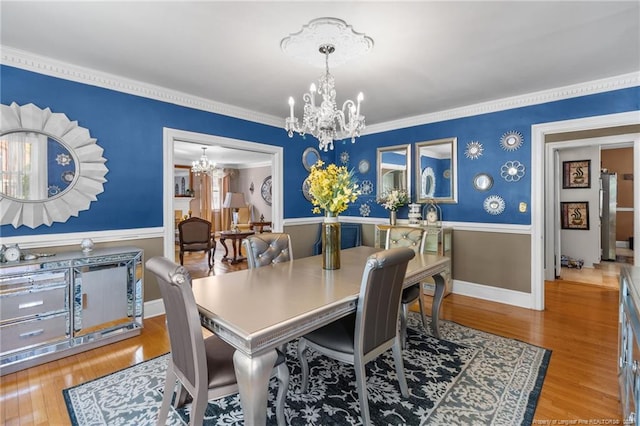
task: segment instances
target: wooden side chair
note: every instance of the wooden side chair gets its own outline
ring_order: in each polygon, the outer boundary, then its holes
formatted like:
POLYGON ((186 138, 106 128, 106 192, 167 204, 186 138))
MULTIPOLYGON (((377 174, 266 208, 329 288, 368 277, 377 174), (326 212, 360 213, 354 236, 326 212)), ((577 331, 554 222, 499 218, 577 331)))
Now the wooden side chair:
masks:
POLYGON ((183 265, 185 252, 191 252, 206 251, 208 258, 208 263, 209 269, 213 269, 213 260, 216 246, 216 242, 211 233, 212 223, 199 217, 192 217, 178 223, 178 233, 179 253, 180 265, 183 265))

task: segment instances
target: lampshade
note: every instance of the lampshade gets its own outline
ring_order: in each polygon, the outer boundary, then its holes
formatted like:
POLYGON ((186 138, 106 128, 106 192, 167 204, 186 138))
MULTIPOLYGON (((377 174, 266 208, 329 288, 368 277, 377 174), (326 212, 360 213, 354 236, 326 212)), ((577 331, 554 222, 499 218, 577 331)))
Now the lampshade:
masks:
POLYGON ((222 207, 227 208, 237 208, 246 207, 246 202, 243 193, 234 193, 230 192, 226 194, 226 197, 222 207))

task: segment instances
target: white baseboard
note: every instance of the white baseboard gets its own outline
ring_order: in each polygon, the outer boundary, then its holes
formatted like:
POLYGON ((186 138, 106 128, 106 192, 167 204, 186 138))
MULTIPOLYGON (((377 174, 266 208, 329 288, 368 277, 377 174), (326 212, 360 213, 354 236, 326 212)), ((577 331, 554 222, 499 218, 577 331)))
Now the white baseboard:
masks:
POLYGON ((153 300, 144 303, 144 318, 150 318, 164 314, 165 310, 163 302, 161 298, 153 300))
POLYGON ((529 309, 534 309, 533 297, 531 293, 527 293, 506 289, 494 287, 473 283, 458 280, 454 280, 452 293, 500 303, 521 307, 529 309))

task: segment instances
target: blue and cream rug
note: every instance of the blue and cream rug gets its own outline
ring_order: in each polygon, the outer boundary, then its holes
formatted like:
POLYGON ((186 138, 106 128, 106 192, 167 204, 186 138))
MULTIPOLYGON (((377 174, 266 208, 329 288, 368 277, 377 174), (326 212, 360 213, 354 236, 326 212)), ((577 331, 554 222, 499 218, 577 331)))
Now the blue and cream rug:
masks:
MULTIPOLYGON (((407 347, 403 353, 410 396, 406 399, 401 396, 395 376, 391 351, 367 365, 367 385, 372 423, 378 425, 531 425, 551 352, 529 344, 468 328, 452 322, 441 321, 442 341, 423 332, 417 313, 410 316, 407 347)), ((154 425, 161 402, 166 368, 167 354, 103 377, 62 391, 73 425, 154 425)), ((308 394, 300 394, 300 369, 295 350, 296 342, 288 344, 287 365, 292 375, 285 410, 288 425, 361 425, 354 369, 309 351, 310 363, 310 381, 308 394)), ((238 394, 209 403, 205 416, 205 425, 243 425, 238 394)), ((190 404, 171 413, 168 424, 179 425, 188 423, 190 404)), ((277 383, 273 378, 270 386, 268 424, 276 424, 274 406, 277 383)))

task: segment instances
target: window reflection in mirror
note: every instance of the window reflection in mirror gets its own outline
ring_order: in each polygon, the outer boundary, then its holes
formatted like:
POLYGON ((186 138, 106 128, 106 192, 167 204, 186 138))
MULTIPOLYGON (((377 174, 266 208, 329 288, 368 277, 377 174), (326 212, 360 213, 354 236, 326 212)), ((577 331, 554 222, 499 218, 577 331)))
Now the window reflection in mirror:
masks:
POLYGON ((446 203, 457 203, 457 179, 456 160, 457 138, 447 138, 436 140, 416 143, 416 163, 417 203, 424 203, 432 199, 437 202, 446 203))
POLYGON ((72 183, 76 180, 76 161, 67 147, 61 142, 43 133, 22 131, 4 133, 0 138, 0 191, 4 196, 23 201, 42 201, 59 196, 72 187, 72 183))
POLYGON ((396 189, 405 189, 409 194, 411 193, 410 182, 411 164, 410 145, 399 145, 395 146, 377 148, 377 170, 378 174, 377 179, 377 194, 381 195, 389 191, 396 189))

